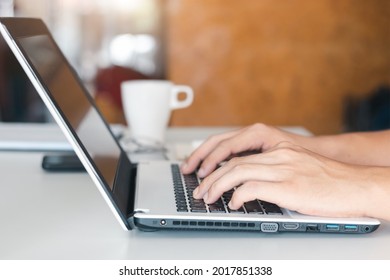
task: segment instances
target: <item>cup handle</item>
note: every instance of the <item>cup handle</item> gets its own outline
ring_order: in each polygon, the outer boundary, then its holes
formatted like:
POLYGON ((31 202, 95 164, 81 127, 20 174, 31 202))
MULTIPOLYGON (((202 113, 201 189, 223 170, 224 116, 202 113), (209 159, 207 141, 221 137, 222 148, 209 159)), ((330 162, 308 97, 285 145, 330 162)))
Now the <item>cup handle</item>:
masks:
POLYGON ((171 96, 171 109, 178 109, 185 108, 191 105, 193 101, 193 91, 191 87, 183 85, 176 85, 172 87, 171 96), (184 93, 186 94, 186 98, 182 100, 178 100, 180 99, 178 98, 180 93, 184 93))

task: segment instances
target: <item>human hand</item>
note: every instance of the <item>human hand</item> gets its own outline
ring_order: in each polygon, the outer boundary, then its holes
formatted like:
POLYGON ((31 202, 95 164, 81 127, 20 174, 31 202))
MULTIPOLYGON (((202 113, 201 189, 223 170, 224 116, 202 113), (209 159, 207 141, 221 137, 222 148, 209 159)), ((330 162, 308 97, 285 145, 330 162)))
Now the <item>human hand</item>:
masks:
POLYGON ((225 192, 232 188, 237 187, 229 204, 230 209, 238 209, 245 202, 257 199, 264 200, 303 214, 338 217, 363 216, 368 216, 368 203, 370 195, 369 183, 371 179, 367 172, 371 168, 361 166, 351 165, 332 160, 293 144, 287 142, 283 142, 260 154, 234 158, 205 178, 193 194, 196 199, 203 198, 206 203, 213 203, 225 192))
POLYGON ((210 174, 214 170, 215 170, 218 164, 232 156, 248 151, 266 151, 280 142, 287 141, 294 143, 298 143, 302 136, 300 136, 286 132, 274 127, 261 124, 255 124, 250 126, 234 131, 212 136, 203 143, 199 148, 194 151, 182 166, 181 169, 184 174, 192 173, 199 166, 198 175, 203 178, 210 174))

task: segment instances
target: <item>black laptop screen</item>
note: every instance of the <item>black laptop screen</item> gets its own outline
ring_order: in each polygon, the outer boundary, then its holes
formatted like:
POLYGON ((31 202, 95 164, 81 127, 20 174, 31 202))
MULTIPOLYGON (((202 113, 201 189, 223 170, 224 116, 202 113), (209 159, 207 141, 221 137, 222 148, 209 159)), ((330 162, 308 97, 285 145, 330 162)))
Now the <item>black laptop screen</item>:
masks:
POLYGON ((84 92, 77 79, 75 79, 74 74, 58 52, 54 44, 47 35, 40 35, 39 36, 25 37, 18 40, 20 45, 37 72, 60 109, 65 116, 71 127, 76 133, 85 149, 96 165, 111 191, 114 191, 114 181, 121 151, 116 142, 95 108, 91 104, 84 92))

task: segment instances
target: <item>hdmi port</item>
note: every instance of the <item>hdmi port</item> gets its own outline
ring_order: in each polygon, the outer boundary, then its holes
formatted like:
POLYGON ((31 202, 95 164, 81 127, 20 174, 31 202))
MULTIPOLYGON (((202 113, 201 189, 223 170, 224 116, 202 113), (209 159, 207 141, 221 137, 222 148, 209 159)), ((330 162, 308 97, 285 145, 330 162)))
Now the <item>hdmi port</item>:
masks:
POLYGON ((299 224, 297 223, 283 223, 282 225, 284 229, 289 230, 295 230, 299 228, 299 224))

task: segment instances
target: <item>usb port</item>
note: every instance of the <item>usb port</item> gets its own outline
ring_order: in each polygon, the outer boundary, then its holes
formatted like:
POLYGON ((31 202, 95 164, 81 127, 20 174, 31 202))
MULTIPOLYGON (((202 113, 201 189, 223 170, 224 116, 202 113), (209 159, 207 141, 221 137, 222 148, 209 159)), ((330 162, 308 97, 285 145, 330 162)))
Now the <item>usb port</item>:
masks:
POLYGON ((358 226, 356 225, 345 225, 344 228, 345 231, 348 232, 356 232, 358 230, 358 226))
POLYGON ((335 224, 327 224, 326 226, 326 230, 329 231, 338 231, 340 230, 340 226, 335 224))

